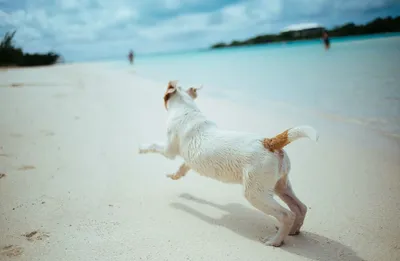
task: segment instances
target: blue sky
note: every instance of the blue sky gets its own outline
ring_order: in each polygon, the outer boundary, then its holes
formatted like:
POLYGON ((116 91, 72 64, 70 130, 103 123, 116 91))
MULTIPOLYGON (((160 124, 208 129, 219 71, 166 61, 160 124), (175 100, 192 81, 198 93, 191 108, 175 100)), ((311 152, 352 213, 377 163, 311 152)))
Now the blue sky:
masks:
POLYGON ((400 0, 185 0, 38 0, 0 0, 0 34, 13 28, 17 29, 16 42, 27 51, 38 52, 53 50, 61 53, 68 60, 88 60, 106 58, 124 58, 131 48, 140 53, 162 52, 203 48, 220 41, 229 42, 234 39, 240 40, 264 33, 275 33, 287 26, 299 23, 319 23, 329 28, 346 22, 364 23, 378 16, 400 15, 400 0))

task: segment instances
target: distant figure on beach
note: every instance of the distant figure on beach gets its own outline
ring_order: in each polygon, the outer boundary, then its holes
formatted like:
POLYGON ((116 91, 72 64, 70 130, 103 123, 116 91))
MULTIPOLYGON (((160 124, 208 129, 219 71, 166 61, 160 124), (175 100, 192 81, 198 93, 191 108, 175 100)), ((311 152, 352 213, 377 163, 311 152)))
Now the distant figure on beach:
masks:
POLYGON ((326 51, 327 50, 330 48, 330 42, 328 34, 326 31, 324 31, 322 36, 324 43, 326 51))
POLYGON ((130 50, 128 57, 128 58, 130 62, 130 64, 133 64, 134 56, 134 54, 132 50, 130 50))

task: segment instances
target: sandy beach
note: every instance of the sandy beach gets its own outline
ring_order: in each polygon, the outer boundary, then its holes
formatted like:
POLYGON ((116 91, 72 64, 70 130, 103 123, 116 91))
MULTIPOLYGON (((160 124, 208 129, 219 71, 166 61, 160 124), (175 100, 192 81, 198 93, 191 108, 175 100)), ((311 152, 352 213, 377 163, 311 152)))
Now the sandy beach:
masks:
POLYGON ((300 140, 286 147, 292 163, 291 180, 296 193, 309 209, 301 235, 290 237, 281 248, 267 247, 257 240, 261 237, 274 234, 276 221, 253 208, 244 198, 240 186, 225 184, 190 173, 183 179, 176 181, 168 179, 164 175, 174 172, 182 160, 170 161, 159 155, 138 155, 138 144, 162 140, 164 136, 166 113, 163 105, 162 96, 167 83, 144 79, 127 70, 112 70, 101 64, 72 64, 45 68, 11 69, 0 71, 0 260, 37 261, 74 260, 253 260, 291 260, 335 260, 362 261, 400 260, 400 140, 357 126, 338 122, 288 106, 266 102, 261 108, 200 94, 197 101, 201 109, 222 128, 250 131, 272 136, 292 126, 306 124, 314 126, 320 132, 320 140, 317 144, 309 140, 300 140))

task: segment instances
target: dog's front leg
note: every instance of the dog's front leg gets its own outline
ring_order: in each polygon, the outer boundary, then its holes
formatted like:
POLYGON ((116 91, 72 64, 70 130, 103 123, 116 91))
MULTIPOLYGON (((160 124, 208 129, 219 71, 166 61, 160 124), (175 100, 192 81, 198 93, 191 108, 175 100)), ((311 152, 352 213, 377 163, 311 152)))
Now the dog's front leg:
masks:
POLYGON ((151 153, 157 153, 162 155, 169 159, 175 159, 175 158, 177 154, 173 151, 175 151, 172 145, 167 145, 164 143, 153 143, 151 144, 144 144, 140 146, 139 151, 140 154, 151 153))
POLYGON ((147 144, 140 146, 139 151, 140 154, 147 153, 157 153, 162 155, 169 159, 173 160, 179 153, 178 143, 179 139, 177 137, 174 132, 170 131, 167 132, 166 142, 162 143, 157 143, 147 144))
POLYGON ((177 172, 173 174, 169 174, 166 176, 174 180, 177 180, 186 175, 187 173, 191 168, 185 163, 183 163, 179 168, 177 172))

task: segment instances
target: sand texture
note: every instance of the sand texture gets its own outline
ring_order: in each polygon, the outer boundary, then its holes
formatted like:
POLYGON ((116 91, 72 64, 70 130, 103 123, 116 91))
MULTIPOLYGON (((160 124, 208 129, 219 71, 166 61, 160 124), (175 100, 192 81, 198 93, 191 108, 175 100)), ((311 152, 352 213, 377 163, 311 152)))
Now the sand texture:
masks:
POLYGON ((229 185, 199 176, 193 172, 178 181, 167 179, 165 175, 176 171, 182 160, 170 161, 159 155, 138 155, 138 144, 163 140, 166 115, 162 97, 167 83, 157 83, 123 71, 117 72, 99 65, 76 64, 44 68, 0 70, 0 260, 36 261, 115 260, 235 260, 270 261, 324 260, 371 261, 400 260, 400 151, 398 142, 380 134, 345 123, 341 124, 266 100, 261 109, 234 101, 213 98, 207 95, 206 85, 197 100, 201 109, 221 127, 263 133, 268 137, 296 125, 311 124, 321 133, 318 145, 309 140, 300 140, 286 147, 293 166, 290 176, 296 194, 309 208, 301 235, 290 237, 281 248, 266 247, 258 239, 276 233, 274 220, 251 207, 242 195, 242 188, 237 185, 229 185))

